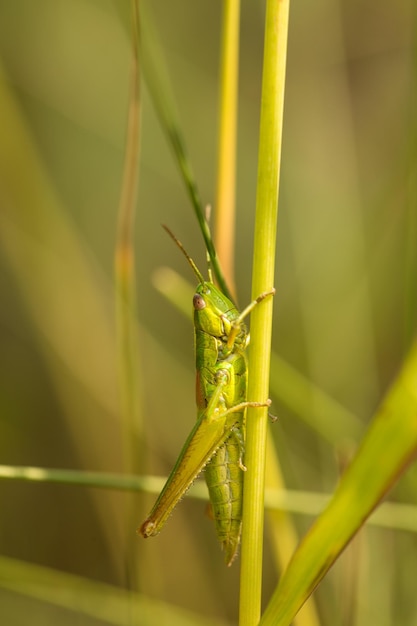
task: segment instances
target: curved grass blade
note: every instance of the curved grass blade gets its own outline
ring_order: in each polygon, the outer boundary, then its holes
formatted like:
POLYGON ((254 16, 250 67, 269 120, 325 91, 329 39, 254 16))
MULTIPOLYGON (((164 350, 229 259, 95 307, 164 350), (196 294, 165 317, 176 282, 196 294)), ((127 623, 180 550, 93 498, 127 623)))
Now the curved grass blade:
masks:
POLYGON ((417 341, 396 380, 381 406, 355 458, 343 477, 329 505, 310 530, 294 555, 275 592, 260 622, 262 626, 287 626, 308 597, 319 583, 353 536, 417 453, 417 341))
POLYGON ((144 76, 154 105, 162 127, 167 137, 175 156, 199 224, 210 259, 212 268, 220 289, 229 299, 234 301, 224 278, 213 242, 198 188, 185 145, 174 103, 174 96, 167 73, 164 69, 165 63, 160 45, 148 12, 144 17, 142 9, 142 25, 140 41, 140 52, 144 76))

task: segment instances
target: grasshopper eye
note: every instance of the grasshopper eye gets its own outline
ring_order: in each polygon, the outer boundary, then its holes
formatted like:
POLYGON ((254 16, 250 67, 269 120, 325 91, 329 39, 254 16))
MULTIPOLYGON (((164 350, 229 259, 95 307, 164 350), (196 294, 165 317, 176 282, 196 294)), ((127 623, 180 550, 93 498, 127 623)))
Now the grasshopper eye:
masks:
POLYGON ((193 298, 193 306, 195 310, 201 310, 205 308, 206 307, 206 303, 203 297, 199 294, 195 294, 193 298))

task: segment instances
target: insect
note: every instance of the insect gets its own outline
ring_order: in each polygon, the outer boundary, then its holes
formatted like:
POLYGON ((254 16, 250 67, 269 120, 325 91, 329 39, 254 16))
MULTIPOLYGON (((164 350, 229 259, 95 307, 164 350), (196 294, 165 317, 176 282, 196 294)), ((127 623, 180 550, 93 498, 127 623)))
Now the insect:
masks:
POLYGON ((243 463, 245 435, 245 411, 247 407, 264 407, 270 405, 270 400, 263 402, 248 401, 246 397, 247 377, 247 364, 246 349, 250 340, 243 320, 260 301, 275 293, 275 289, 261 294, 240 313, 232 302, 214 285, 209 267, 209 280, 205 281, 201 273, 182 245, 168 228, 164 227, 186 257, 199 282, 193 298, 195 343, 197 420, 181 451, 179 457, 149 515, 137 532, 146 538, 158 534, 176 505, 196 478, 204 468, 217 534, 223 550, 226 564, 230 566, 237 555, 240 539, 242 519, 243 473, 246 469, 243 463))

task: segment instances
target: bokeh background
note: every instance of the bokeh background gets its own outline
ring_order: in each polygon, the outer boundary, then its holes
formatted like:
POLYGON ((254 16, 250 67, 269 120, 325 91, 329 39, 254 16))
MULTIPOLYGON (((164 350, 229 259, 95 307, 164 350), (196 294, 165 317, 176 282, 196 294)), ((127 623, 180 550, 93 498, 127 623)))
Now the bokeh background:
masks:
MULTIPOLYGON (((118 0, 0 0, 0 464, 117 472, 127 471, 118 386, 114 282, 114 247, 125 150, 130 61, 130 2, 118 0)), ((322 0, 317 3, 291 3, 273 337, 274 351, 352 415, 352 429, 331 425, 336 434, 331 443, 314 429, 314 407, 302 416, 270 389, 278 419, 273 429, 288 488, 330 493, 359 440, 357 422, 364 431, 403 358, 415 330, 417 291, 415 8, 412 2, 322 0)), ((1 481, 0 488, 0 618, 3 624, 146 624, 236 622, 239 568, 225 569, 214 532, 201 501, 185 500, 159 538, 143 542, 133 531, 152 503, 154 496, 72 486, 1 481), (105 604, 117 588, 122 592, 117 610, 105 604), (138 606, 125 590, 139 588, 141 601, 138 606)), ((136 460, 142 471, 163 476, 169 472, 195 417, 192 324, 156 291, 152 278, 161 266, 170 266, 192 281, 188 267, 159 225, 167 222, 202 269, 205 265, 204 247, 177 166, 143 85, 139 194, 135 235, 140 408, 144 426, 136 460)), ((163 50, 193 168, 204 203, 215 201, 221 2, 153 1, 152 20, 163 50)), ((365 528, 349 548, 315 594, 322 624, 407 626, 417 623, 417 535, 392 529, 365 528)), ((249 302, 256 179, 264 14, 264 4, 242 2, 238 157, 236 275, 240 304, 249 302)), ((411 467, 390 497, 415 504, 417 471, 411 467)), ((265 601, 279 576, 265 538, 265 601)), ((293 517, 301 534, 311 525, 311 517, 293 517)))

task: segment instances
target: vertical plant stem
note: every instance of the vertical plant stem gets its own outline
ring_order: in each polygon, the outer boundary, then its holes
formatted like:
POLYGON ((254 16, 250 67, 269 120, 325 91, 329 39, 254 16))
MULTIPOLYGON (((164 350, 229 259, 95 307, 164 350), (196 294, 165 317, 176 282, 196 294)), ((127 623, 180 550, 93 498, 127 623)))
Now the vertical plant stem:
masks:
MULTIPOLYGON (((259 151, 252 291, 253 299, 263 292, 271 289, 274 283, 274 270, 278 205, 278 194, 282 131, 289 8, 289 0, 268 0, 266 14, 259 151)), ((246 465, 248 469, 245 478, 243 510, 243 526, 241 567, 240 626, 254 626, 260 620, 262 580, 262 559, 264 508, 264 488, 267 421, 267 409, 248 409, 247 422, 246 465)), ((273 298, 267 298, 254 309, 251 319, 251 345, 249 359, 248 399, 260 401, 268 398, 273 298)))
POLYGON ((234 274, 235 206, 236 152, 237 112, 238 81, 239 71, 239 34, 240 0, 223 0, 223 24, 221 58, 221 80, 218 167, 216 204, 215 241, 218 255, 222 262, 222 267, 226 281, 233 295, 235 295, 234 274))
POLYGON ((125 450, 125 469, 131 472, 134 468, 134 460, 142 455, 133 454, 132 446, 137 442, 133 434, 138 432, 139 425, 138 384, 139 379, 138 370, 135 318, 136 303, 133 232, 137 194, 138 177, 140 118, 140 86, 138 60, 139 27, 138 0, 132 0, 132 60, 125 160, 122 187, 118 213, 118 228, 115 257, 116 303, 117 328, 119 352, 119 373, 122 409, 124 420, 125 450))

